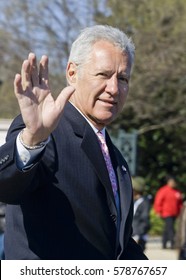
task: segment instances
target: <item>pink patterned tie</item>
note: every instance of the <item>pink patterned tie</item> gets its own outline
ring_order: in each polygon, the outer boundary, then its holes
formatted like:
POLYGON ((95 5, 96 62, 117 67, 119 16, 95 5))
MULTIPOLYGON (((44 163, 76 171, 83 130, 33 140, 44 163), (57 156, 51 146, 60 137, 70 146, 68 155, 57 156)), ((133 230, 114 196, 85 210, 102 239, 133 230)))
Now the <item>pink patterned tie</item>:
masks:
POLYGON ((110 179, 114 195, 115 197, 117 193, 117 182, 116 177, 111 161, 108 148, 104 137, 102 133, 101 132, 97 132, 97 134, 100 144, 102 151, 106 164, 110 179))

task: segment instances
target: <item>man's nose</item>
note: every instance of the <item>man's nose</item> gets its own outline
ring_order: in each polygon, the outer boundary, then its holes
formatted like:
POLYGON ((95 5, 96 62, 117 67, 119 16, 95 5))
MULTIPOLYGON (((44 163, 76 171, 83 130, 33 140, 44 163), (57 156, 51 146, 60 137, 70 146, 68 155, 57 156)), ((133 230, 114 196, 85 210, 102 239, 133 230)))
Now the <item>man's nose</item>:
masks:
POLYGON ((113 95, 117 95, 118 93, 118 81, 117 77, 114 76, 110 77, 107 81, 106 88, 106 92, 107 92, 113 95))

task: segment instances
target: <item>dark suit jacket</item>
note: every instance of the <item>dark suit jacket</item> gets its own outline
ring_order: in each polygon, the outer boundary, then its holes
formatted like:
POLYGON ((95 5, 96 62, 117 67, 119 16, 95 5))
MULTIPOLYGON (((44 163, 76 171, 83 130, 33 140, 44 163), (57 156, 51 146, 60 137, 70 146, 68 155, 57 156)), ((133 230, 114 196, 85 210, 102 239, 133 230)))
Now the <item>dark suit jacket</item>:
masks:
POLYGON ((91 127, 78 111, 68 102, 58 126, 51 136, 51 140, 36 163, 24 172, 17 169, 15 155, 15 140, 19 131, 24 127, 21 117, 16 118, 9 129, 6 144, 0 148, 0 201, 8 202, 6 217, 5 248, 5 259, 106 259, 146 259, 140 248, 131 237, 131 229, 133 209, 131 180, 126 162, 107 136, 107 140, 113 163, 118 178, 121 206, 121 222, 119 240, 121 245, 116 247, 116 225, 117 213, 109 177, 97 137, 91 127))

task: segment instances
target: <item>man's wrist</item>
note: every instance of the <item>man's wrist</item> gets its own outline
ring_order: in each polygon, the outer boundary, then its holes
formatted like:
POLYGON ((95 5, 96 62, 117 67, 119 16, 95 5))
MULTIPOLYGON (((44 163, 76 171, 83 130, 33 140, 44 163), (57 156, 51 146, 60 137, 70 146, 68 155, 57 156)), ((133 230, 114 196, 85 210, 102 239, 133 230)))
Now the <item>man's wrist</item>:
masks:
POLYGON ((22 136, 22 135, 24 131, 24 129, 19 133, 19 137, 18 135, 20 143, 28 150, 34 150, 42 148, 49 142, 49 138, 46 140, 41 142, 36 145, 28 145, 25 143, 24 142, 22 136))

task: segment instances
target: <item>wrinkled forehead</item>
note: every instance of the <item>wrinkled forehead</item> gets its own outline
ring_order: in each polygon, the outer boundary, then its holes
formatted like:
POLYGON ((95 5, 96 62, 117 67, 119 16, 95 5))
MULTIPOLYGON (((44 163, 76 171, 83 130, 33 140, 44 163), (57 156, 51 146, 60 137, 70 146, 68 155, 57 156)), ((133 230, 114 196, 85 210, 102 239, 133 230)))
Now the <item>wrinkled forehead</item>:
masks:
POLYGON ((109 48, 114 48, 121 52, 121 54, 130 56, 130 52, 129 51, 126 46, 126 48, 121 48, 121 46, 120 45, 115 43, 111 41, 105 40, 100 39, 100 40, 95 41, 92 45, 91 49, 92 51, 90 52, 94 52, 95 50, 108 48, 111 47, 109 48))
POLYGON ((113 44, 109 42, 103 41, 99 41, 94 44, 88 60, 92 64, 96 65, 97 68, 101 68, 103 67, 107 69, 108 70, 112 70, 113 66, 121 70, 119 71, 126 71, 128 68, 127 72, 131 70, 131 65, 132 65, 130 56, 128 52, 113 44))

